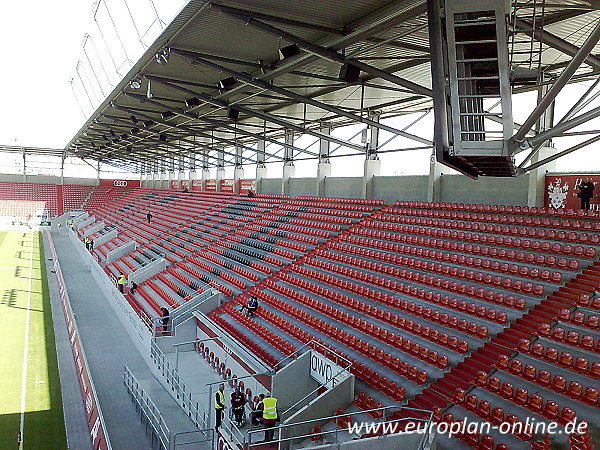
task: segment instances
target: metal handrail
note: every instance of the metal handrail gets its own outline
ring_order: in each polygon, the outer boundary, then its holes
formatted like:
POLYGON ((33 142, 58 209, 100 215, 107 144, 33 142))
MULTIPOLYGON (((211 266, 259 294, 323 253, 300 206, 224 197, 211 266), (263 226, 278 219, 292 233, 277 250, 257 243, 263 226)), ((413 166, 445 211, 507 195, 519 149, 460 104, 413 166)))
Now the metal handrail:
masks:
MULTIPOLYGON (((415 408, 389 406, 366 410, 362 410, 354 412, 307 420, 288 424, 284 424, 271 428, 273 432, 284 429, 306 424, 318 422, 324 422, 341 417, 351 417, 355 415, 379 411, 383 411, 383 417, 385 417, 385 411, 390 409, 401 410, 407 410, 419 412, 424 412, 430 414, 428 419, 417 417, 405 417, 388 421, 385 420, 381 421, 381 425, 394 423, 411 420, 430 423, 433 415, 432 411, 415 408)), ((264 444, 261 442, 252 443, 252 435, 256 433, 264 432, 264 428, 252 429, 247 432, 249 439, 248 448, 264 444)), ((280 438, 271 442, 275 443, 289 441, 297 439, 304 439, 315 435, 311 433, 305 435, 291 436, 287 438, 280 438)), ((428 433, 425 434, 417 450, 423 449, 428 439, 428 433)), ((334 430, 321 432, 321 434, 335 433, 337 442, 338 427, 334 430)))
POLYGON ((158 438, 164 449, 169 449, 171 433, 160 412, 160 411, 148 396, 147 396, 137 380, 125 364, 124 371, 124 383, 129 392, 144 414, 158 438))
POLYGON ((175 392, 178 402, 189 418, 200 428, 206 428, 208 423, 208 414, 201 402, 197 400, 192 392, 183 381, 180 376, 177 369, 171 367, 170 363, 154 339, 151 341, 151 349, 150 356, 158 368, 166 378, 167 384, 171 384, 171 389, 175 392))

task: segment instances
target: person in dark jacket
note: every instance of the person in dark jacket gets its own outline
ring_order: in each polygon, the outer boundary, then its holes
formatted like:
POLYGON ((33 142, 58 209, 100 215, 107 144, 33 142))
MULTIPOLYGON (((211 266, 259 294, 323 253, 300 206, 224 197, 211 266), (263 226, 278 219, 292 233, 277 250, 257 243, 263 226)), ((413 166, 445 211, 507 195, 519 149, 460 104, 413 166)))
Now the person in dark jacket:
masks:
POLYGON ((577 195, 581 201, 581 209, 588 210, 590 209, 590 200, 593 196, 595 186, 593 182, 592 182, 586 177, 583 182, 579 186, 579 192, 577 195))
POLYGON ((254 317, 254 313, 258 308, 258 300, 255 296, 251 296, 247 304, 246 305, 242 305, 241 310, 242 313, 245 309, 246 311, 246 316, 250 317, 254 317))
POLYGON ((147 223, 151 223, 152 215, 149 211, 146 216, 147 220, 147 223))
POLYGON ((236 424, 240 428, 243 424, 244 409, 246 401, 244 394, 240 390, 238 385, 235 390, 231 395, 231 406, 236 424))
POLYGON ((169 311, 166 307, 161 307, 161 318, 162 316, 161 322, 163 326, 162 327, 162 333, 165 334, 167 333, 169 325, 169 311))
POLYGON ((264 408, 263 402, 265 395, 261 393, 259 396, 259 401, 256 405, 254 410, 251 413, 251 421, 254 426, 256 426, 262 423, 263 411, 263 406, 264 408))

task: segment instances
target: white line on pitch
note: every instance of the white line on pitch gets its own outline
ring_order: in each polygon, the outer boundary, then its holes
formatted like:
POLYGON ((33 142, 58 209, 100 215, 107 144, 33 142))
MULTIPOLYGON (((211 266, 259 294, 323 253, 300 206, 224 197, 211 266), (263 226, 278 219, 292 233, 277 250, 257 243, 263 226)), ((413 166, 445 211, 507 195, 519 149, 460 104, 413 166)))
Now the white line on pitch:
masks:
POLYGON ((30 271, 28 287, 27 312, 26 315, 25 332, 22 373, 21 398, 20 423, 20 429, 19 434, 20 436, 19 449, 23 449, 24 435, 24 417, 26 405, 26 393, 27 385, 26 387, 28 364, 29 330, 30 324, 31 293, 32 289, 32 278, 33 252, 33 231, 30 235, 30 258, 29 267, 30 271))

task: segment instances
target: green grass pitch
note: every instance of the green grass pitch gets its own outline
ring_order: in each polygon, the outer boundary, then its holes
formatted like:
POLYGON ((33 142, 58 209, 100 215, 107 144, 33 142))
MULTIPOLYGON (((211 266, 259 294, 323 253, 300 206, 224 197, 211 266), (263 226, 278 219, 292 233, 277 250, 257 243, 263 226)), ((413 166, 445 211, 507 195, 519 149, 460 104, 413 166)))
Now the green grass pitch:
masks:
POLYGON ((2 321, 0 328, 0 449, 18 449, 18 432, 23 422, 23 436, 22 449, 66 449, 66 441, 60 383, 59 379, 45 262, 41 233, 28 231, 0 231, 0 317, 2 321), (29 313, 29 322, 27 361, 24 365, 26 322, 29 313), (22 376, 26 365, 26 377, 22 376), (23 420, 20 415, 24 409, 23 420))

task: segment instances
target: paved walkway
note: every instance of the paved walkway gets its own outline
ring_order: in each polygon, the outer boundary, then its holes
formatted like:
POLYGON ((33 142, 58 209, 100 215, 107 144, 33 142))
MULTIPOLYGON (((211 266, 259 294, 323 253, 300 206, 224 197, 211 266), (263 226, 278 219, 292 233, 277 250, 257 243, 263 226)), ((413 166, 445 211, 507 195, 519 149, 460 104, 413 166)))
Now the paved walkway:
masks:
POLYGON ((68 236, 53 232, 53 238, 70 299, 73 311, 89 364, 111 443, 114 449, 147 449, 151 447, 150 437, 146 435, 145 426, 140 423, 140 417, 123 384, 123 371, 126 364, 143 386, 160 411, 172 432, 194 429, 193 425, 152 374, 145 360, 139 353, 137 348, 93 278, 88 267, 84 265, 79 254, 68 236))
MULTIPOLYGON (((51 272, 53 270, 50 252, 45 250, 45 255, 53 323, 61 389, 68 448, 85 450, 92 449, 92 445, 82 399, 78 377, 70 344, 58 289, 58 285, 55 274, 51 272)), ((44 247, 48 250, 48 242, 44 233, 44 247)))

